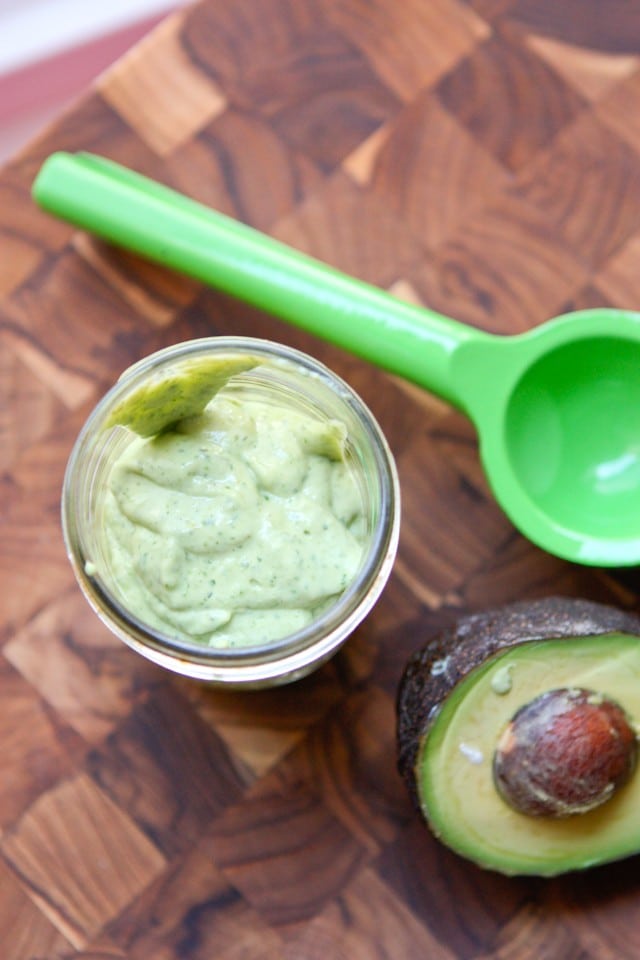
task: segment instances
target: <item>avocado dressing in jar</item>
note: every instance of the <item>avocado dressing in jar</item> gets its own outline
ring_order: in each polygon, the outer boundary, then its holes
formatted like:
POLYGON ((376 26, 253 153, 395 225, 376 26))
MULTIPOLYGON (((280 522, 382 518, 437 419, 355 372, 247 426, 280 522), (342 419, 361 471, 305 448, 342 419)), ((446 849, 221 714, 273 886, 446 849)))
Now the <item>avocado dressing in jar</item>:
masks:
POLYGON ((162 350, 130 368, 95 409, 81 433, 68 463, 63 496, 63 528, 69 556, 85 596, 108 626, 130 646, 157 663, 190 677, 239 686, 263 686, 296 679, 326 660, 339 647, 374 604, 389 575, 398 543, 399 495, 395 464, 378 424, 358 396, 331 371, 303 353, 270 342, 244 338, 205 338, 162 350))

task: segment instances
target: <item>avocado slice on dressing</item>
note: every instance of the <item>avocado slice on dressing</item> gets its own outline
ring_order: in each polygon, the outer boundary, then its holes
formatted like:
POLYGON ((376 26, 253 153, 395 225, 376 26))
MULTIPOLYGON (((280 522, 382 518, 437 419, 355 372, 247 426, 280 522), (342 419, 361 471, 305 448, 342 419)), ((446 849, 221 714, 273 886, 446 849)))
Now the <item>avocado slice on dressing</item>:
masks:
POLYGON ((114 408, 105 425, 106 429, 120 424, 127 427, 142 437, 153 437, 179 421, 201 414, 210 401, 226 384, 232 376, 249 370, 260 364, 258 358, 244 356, 208 357, 183 360, 149 378, 120 401, 114 408))
POLYGON ((637 738, 640 715, 640 617, 609 606, 574 599, 552 598, 517 604, 463 618, 416 653, 407 664, 398 691, 398 765, 413 800, 428 826, 445 845, 483 867, 510 875, 551 876, 627 857, 640 851, 640 773, 636 770, 637 738), (550 703, 553 707, 535 744, 530 725, 550 703), (510 794, 501 781, 505 755, 517 789, 510 794), (605 769, 605 781, 598 783, 599 796, 588 795, 591 776, 599 776, 605 769), (614 713, 624 728, 625 742, 609 720, 614 713), (585 769, 585 742, 591 753, 591 771, 585 769))

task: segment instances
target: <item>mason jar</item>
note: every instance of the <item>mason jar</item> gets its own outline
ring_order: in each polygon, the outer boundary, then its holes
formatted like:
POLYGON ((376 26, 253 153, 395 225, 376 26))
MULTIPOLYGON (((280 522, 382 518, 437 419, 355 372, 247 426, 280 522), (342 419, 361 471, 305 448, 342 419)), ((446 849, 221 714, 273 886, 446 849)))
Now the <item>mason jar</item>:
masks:
MULTIPOLYGON (((117 637, 140 655, 175 673, 211 684, 250 689, 272 686, 300 679, 330 658, 371 610, 388 580, 396 555, 400 521, 400 497, 397 473, 392 453, 374 416, 350 386, 322 363, 299 351, 271 341, 242 337, 210 337, 180 343, 152 354, 128 368, 90 414, 75 443, 67 465, 62 494, 62 527, 67 552, 80 588, 96 614, 117 637), (237 644, 217 643, 215 631, 204 641, 134 608, 121 584, 122 570, 106 532, 105 511, 114 467, 140 438, 127 426, 113 424, 114 412, 147 387, 205 358, 233 361, 248 356, 255 365, 232 376, 217 395, 238 407, 257 402, 281 418, 289 411, 311 419, 315 424, 334 423, 344 425, 344 465, 359 499, 358 534, 361 547, 359 562, 345 588, 315 609, 309 621, 281 636, 265 638, 257 631, 237 644)), ((277 581, 280 563, 272 556, 273 582, 277 581)), ((280 555, 284 563, 288 547, 286 537, 280 555)), ((216 556, 209 560, 215 570, 216 556)))

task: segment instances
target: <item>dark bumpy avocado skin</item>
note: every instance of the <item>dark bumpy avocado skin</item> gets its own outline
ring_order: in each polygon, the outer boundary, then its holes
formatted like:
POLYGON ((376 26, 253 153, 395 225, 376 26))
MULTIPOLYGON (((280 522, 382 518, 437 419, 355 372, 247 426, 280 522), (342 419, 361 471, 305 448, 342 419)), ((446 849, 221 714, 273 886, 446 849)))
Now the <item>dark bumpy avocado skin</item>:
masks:
POLYGON ((399 685, 397 700, 397 733, 398 769, 405 782, 416 808, 420 809, 415 776, 415 768, 421 741, 443 701, 464 676, 491 656, 505 649, 533 640, 569 637, 593 636, 616 632, 640 635, 640 616, 606 605, 572 598, 553 597, 529 602, 521 602, 461 618, 448 629, 433 638, 408 661, 399 685))

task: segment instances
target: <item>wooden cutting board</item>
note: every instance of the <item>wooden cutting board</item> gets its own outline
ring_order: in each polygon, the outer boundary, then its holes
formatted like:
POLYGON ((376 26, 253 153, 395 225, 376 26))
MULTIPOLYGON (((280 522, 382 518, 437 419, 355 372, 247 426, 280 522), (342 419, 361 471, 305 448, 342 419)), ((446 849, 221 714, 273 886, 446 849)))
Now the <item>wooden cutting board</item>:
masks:
POLYGON ((580 596, 638 609, 637 571, 620 574, 568 565, 525 543, 497 508, 480 473, 473 430, 461 416, 417 389, 222 295, 103 245, 34 209, 28 190, 43 159, 54 149, 97 151, 130 165, 361 278, 490 331, 517 333, 567 309, 603 304, 640 309, 640 9, 622 0, 206 0, 167 19, 0 173, 0 641, 0 952, 4 960, 123 959, 134 960, 472 960, 605 960, 640 957, 640 885, 637 859, 557 881, 506 879, 477 869, 443 849, 417 821, 395 770, 394 696, 404 661, 428 636, 467 610, 552 594, 580 596), (74 438, 93 404, 127 365, 154 349, 191 337, 216 333, 258 335, 301 347, 328 363, 360 392, 382 423, 397 458, 405 503, 398 563, 382 600, 338 656, 312 677, 288 688, 257 694, 219 692, 166 675, 112 639, 80 597, 61 545, 58 510, 63 469, 74 438))

